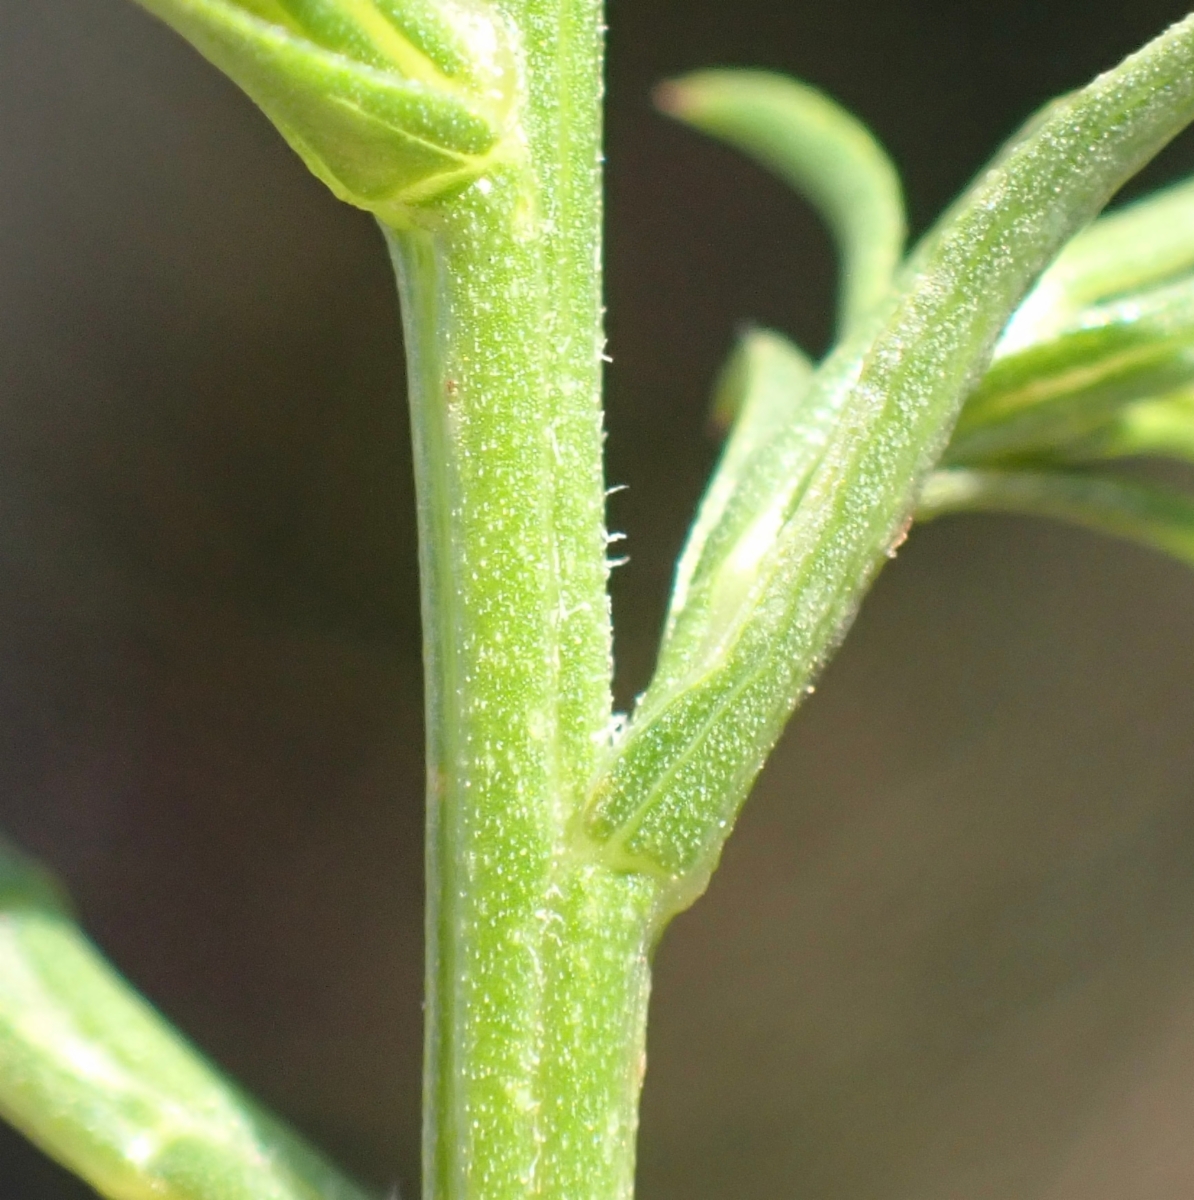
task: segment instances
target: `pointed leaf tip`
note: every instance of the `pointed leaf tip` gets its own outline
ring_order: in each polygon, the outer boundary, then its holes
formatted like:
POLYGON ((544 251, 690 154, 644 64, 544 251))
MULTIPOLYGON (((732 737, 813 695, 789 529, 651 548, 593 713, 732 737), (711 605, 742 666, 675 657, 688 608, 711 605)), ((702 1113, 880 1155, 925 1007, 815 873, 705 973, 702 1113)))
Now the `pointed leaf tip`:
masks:
POLYGON ((653 94, 659 110, 737 148, 788 183, 814 206, 831 230, 842 260, 840 323, 846 329, 872 310, 888 289, 903 251, 906 228, 901 185, 896 168, 872 134, 858 119, 818 89, 788 77, 762 70, 707 70, 661 84, 653 94))
POLYGON ((653 104, 663 114, 680 119, 684 118, 690 103, 685 85, 682 80, 667 80, 656 85, 651 94, 653 104))

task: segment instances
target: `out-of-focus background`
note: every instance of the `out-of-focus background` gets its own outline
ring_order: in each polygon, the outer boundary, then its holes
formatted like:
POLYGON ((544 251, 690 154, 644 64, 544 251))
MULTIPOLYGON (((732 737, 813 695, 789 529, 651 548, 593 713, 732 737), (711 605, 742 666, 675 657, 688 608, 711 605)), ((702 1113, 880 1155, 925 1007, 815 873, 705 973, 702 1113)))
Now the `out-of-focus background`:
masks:
MULTIPOLYGON (((126 0, 8 0, 0 5, 0 827, 61 871, 99 943, 210 1054, 368 1182, 416 1192, 421 945, 421 685, 411 488, 395 302, 378 234, 365 216, 335 204, 234 88, 126 0)), ((876 588, 847 644, 766 771, 708 895, 672 928, 659 954, 639 1172, 644 1200, 1188 1200, 1194 1177, 1194 575, 1154 555, 1040 522, 969 518, 918 531, 876 588)), ((783 327, 818 352, 829 334, 834 270, 825 235, 809 212, 751 165, 652 114, 647 93, 658 78, 705 64, 749 64, 789 70, 826 88, 869 121, 904 170, 918 232, 1020 121, 1052 94, 1076 86, 1185 12, 1182 0, 859 0, 656 0, 612 5, 609 128, 609 479, 630 487, 611 501, 611 524, 628 532, 631 562, 615 576, 622 700, 645 683, 674 556, 716 449, 704 426, 709 382, 743 318, 783 327)), ((15 1136, 0 1131, 0 1195, 45 1200, 88 1194, 15 1136)), ((1194 169, 1194 141, 1181 141, 1146 176, 1152 184, 1194 169)))

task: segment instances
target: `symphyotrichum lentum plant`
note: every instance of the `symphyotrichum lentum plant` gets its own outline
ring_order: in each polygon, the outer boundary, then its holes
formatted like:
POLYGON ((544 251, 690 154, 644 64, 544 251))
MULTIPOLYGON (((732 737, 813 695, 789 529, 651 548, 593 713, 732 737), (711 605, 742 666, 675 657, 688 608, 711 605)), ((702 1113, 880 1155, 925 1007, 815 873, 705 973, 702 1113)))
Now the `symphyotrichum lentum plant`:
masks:
MULTIPOLYGON (((1189 460, 1194 200, 1186 183, 1096 220, 1111 196, 1194 117, 1194 25, 1182 21, 1110 71, 1041 110, 910 249, 897 172, 866 129, 822 93, 773 72, 712 71, 673 80, 657 96, 669 115, 735 146, 796 187, 822 214, 840 250, 842 277, 835 344, 819 363, 777 331, 747 330, 721 376, 713 409, 726 443, 679 560, 653 678, 627 715, 614 712, 602 447, 601 118, 603 15, 599 5, 561 0, 155 0, 145 5, 245 90, 323 184, 379 221, 401 293, 419 511, 428 737, 427 950, 423 1184, 427 1197, 627 1196, 631 1193, 651 954, 667 923, 704 891, 746 795, 786 722, 843 638, 875 576, 919 520, 970 510, 1054 516, 1194 561, 1194 504, 1187 489, 1139 475, 1125 459, 1189 460)), ((0 1106, 12 1122, 103 1193, 115 1197, 350 1196, 361 1192, 227 1083, 117 978, 76 931, 67 903, 42 870, 8 851, 0 1106)))

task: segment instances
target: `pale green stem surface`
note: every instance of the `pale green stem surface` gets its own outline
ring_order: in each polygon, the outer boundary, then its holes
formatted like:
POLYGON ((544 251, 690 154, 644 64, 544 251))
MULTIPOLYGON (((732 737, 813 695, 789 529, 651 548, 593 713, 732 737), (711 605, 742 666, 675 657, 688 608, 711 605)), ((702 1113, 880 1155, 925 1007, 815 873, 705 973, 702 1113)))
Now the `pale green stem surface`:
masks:
POLYGON ((566 836, 610 731, 610 656, 601 462, 600 131, 601 8, 594 0, 537 1, 503 7, 526 56, 522 143, 464 192, 388 233, 400 286, 406 332, 421 530, 429 742, 428 949, 424 1191, 429 1200, 629 1196, 643 1057, 649 945, 658 889, 651 879, 616 872, 573 853, 566 836))

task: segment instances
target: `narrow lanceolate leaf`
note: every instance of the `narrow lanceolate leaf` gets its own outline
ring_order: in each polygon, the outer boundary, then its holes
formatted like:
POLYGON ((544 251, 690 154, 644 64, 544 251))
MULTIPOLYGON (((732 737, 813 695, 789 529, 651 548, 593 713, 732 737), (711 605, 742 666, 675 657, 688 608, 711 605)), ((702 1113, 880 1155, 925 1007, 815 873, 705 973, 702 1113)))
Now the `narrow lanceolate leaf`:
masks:
POLYGON ((926 482, 917 510, 917 520, 928 520, 952 513, 981 512, 1019 514, 1049 517, 1136 542, 1168 554, 1194 567, 1194 498, 1172 490, 1136 483, 1093 472, 1067 471, 1016 471, 948 469, 932 473, 926 482))
POLYGON ((657 94, 660 107, 670 114, 742 150, 789 183, 815 206, 835 236, 842 262, 840 313, 843 330, 873 309, 887 291, 903 250, 906 229, 899 177, 883 148, 857 119, 818 90, 786 77, 759 71, 717 70, 697 73, 664 85, 657 94))
POLYGON ((1082 309, 1160 285, 1194 270, 1194 180, 1186 180, 1101 217, 1072 239, 1025 299, 1002 336, 997 353, 1015 350, 1053 337, 1071 325, 1082 309))
POLYGON ((365 1195, 279 1123, 259 1110, 210 1066, 109 966, 72 921, 63 895, 46 873, 5 843, 0 843, 0 1115, 110 1200, 364 1200, 365 1195))
POLYGON ((1127 404, 1166 393, 1194 382, 1194 276, 1166 286, 1083 310, 1050 340, 1031 344, 1018 351, 997 354, 991 367, 965 404, 945 457, 952 464, 977 465, 1064 451, 1065 446, 1087 437, 1127 404))
POLYGON ((1095 462, 1127 457, 1159 457, 1194 463, 1194 390, 1184 389, 1171 394, 1136 402, 1116 412, 1085 437, 1059 448, 1054 457, 1070 463, 1095 462))
POLYGON ((898 545, 912 515, 918 489, 943 449, 964 397, 978 381, 1002 328, 1032 282, 1070 236, 1089 222, 1119 186, 1194 117, 1194 18, 1189 18, 1086 88, 1054 104, 1006 149, 921 244, 889 300, 819 371, 804 402, 840 412, 808 481, 791 489, 769 550, 761 553, 738 607, 711 620, 683 678, 666 673, 653 682, 593 794, 576 834, 588 854, 672 880, 672 904, 681 905, 703 884, 742 799, 795 704, 842 635, 874 574, 898 545))
POLYGON ((313 171, 341 199, 373 212, 392 226, 409 222, 411 209, 477 180, 501 156, 516 152, 507 134, 517 91, 516 68, 503 24, 480 0, 277 0, 138 0, 146 8, 174 28, 249 94, 313 171))
POLYGON ((807 478, 826 440, 826 421, 823 411, 810 411, 804 403, 813 374, 813 364, 800 350, 780 334, 755 329, 744 336, 724 370, 715 396, 714 413, 734 414, 731 432, 679 562, 660 652, 658 671, 681 679, 703 640, 705 627, 718 620, 714 611, 733 612, 738 608, 758 569, 758 556, 769 551, 782 516, 783 497, 794 479, 807 478))

